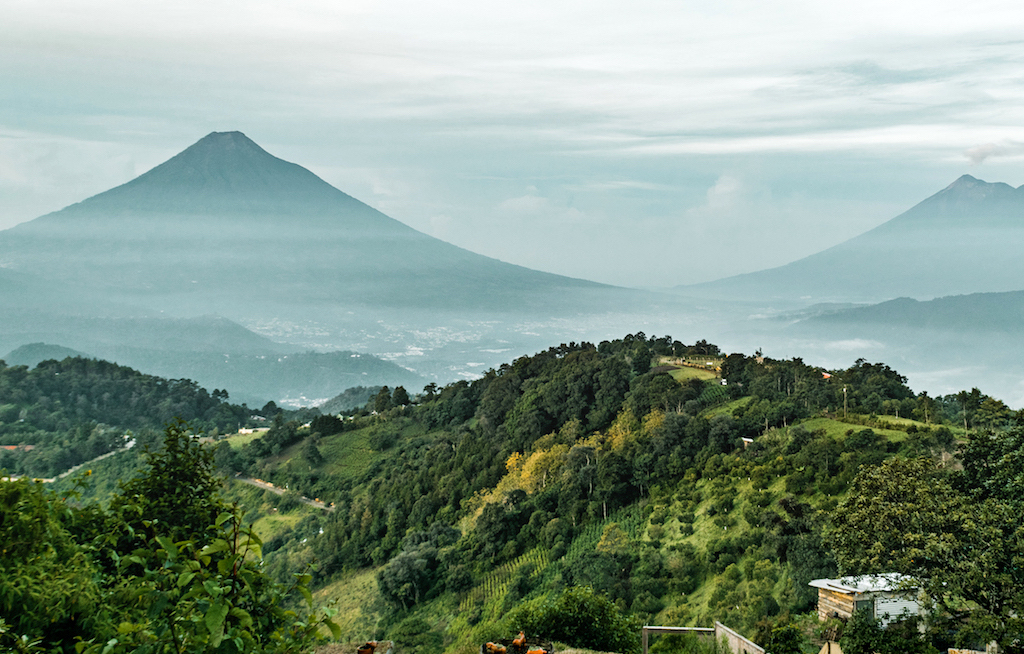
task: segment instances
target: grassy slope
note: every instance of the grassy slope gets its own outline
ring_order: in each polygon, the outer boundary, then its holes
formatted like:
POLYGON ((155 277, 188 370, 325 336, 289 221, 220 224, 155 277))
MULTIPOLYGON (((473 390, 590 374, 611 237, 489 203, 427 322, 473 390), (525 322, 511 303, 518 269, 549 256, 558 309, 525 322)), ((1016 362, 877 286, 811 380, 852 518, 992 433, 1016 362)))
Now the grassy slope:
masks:
MULTIPOLYGON (((869 428, 859 424, 844 422, 840 419, 820 418, 812 418, 801 423, 803 427, 810 431, 823 430, 829 437, 839 439, 843 438, 848 431, 858 431, 869 428)), ((878 429, 872 429, 882 437, 888 440, 899 442, 906 439, 906 432, 900 430, 878 429)))
POLYGON ((245 434, 236 433, 226 437, 225 439, 233 449, 240 449, 245 445, 252 441, 262 437, 267 432, 260 432, 245 434))
POLYGON ((345 575, 335 579, 314 592, 314 603, 318 605, 331 605, 338 611, 335 620, 341 628, 343 642, 362 642, 378 638, 381 634, 376 633, 376 625, 380 615, 372 608, 379 604, 375 569, 366 569, 345 575))
POLYGON ((669 374, 675 379, 680 382, 695 378, 705 380, 712 380, 718 378, 717 372, 711 370, 707 370, 686 366, 669 371, 669 374))
POLYGON ((707 410, 703 414, 706 418, 710 419, 719 415, 732 415, 735 410, 749 403, 754 398, 747 396, 730 401, 707 410))

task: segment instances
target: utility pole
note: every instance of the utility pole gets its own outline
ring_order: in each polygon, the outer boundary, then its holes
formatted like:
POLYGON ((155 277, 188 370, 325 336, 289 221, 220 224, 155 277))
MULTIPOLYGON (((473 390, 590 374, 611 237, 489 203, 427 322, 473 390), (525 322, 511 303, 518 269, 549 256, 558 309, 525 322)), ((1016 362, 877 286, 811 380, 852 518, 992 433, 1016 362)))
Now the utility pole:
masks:
POLYGON ((844 419, 848 418, 847 417, 847 411, 848 407, 847 398, 847 388, 845 384, 843 388, 844 398, 844 419))

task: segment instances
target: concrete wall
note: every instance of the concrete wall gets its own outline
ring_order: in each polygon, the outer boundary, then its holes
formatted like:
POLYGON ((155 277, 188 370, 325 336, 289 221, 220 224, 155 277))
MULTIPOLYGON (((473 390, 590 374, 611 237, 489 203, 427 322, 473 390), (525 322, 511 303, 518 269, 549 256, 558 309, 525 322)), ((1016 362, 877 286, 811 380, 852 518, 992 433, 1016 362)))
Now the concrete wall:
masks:
POLYGON ((764 649, 721 623, 716 621, 714 626, 715 630, 715 637, 716 641, 720 641, 724 637, 727 643, 734 654, 766 654, 764 649))
POLYGON ((642 654, 648 654, 649 634, 664 634, 687 635, 714 640, 716 636, 715 628, 680 627, 652 626, 647 625, 642 628, 642 654))
POLYGON ((688 634, 700 637, 713 638, 717 643, 724 639, 734 654, 766 654, 764 649, 721 623, 716 621, 713 628, 674 627, 644 626, 642 630, 642 648, 643 654, 648 654, 648 635, 658 633, 665 634, 688 634))

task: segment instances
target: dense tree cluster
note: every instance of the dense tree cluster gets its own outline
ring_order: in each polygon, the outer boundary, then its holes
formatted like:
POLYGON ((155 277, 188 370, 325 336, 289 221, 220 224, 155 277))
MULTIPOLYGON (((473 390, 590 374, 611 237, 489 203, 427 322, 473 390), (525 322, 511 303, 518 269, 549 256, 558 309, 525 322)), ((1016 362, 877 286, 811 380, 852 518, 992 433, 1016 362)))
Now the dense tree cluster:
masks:
POLYGON ((541 599, 526 603, 507 618, 508 632, 519 629, 535 634, 544 634, 557 640, 600 651, 631 653, 639 651, 639 623, 617 611, 615 605, 604 596, 587 587, 574 587, 566 590, 554 597, 541 599))
POLYGON ((130 368, 99 360, 76 357, 61 361, 47 360, 30 369, 24 366, 7 366, 0 362, 0 444, 21 447, 17 450, 0 452, 0 468, 11 472, 47 477, 64 471, 73 466, 124 445, 126 431, 130 430, 138 435, 151 430, 153 439, 164 425, 176 418, 187 419, 203 430, 234 430, 249 420, 250 412, 245 406, 229 404, 227 391, 217 389, 210 393, 188 379, 166 379, 141 373, 130 368))

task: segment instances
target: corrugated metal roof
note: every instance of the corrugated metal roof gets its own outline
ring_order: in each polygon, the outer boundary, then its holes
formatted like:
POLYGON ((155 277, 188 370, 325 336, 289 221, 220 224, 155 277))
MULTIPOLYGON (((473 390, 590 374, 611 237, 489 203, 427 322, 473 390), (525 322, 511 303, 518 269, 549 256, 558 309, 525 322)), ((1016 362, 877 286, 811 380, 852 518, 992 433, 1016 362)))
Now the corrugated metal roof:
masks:
POLYGON ((898 573, 885 573, 876 575, 870 575, 850 576, 837 579, 817 579, 809 582, 809 586, 839 592, 848 593, 885 592, 909 590, 917 587, 912 578, 898 573))

